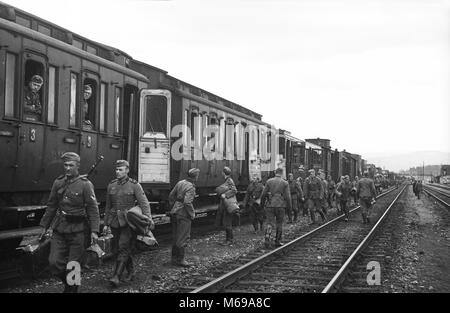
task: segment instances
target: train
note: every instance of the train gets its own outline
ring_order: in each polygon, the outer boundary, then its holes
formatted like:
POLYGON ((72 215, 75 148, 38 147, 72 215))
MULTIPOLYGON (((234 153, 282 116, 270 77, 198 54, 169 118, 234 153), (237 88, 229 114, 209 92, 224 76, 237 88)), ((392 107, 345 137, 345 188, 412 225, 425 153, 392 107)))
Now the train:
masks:
POLYGON ((265 123, 259 113, 170 75, 167 71, 134 59, 126 52, 91 40, 13 6, 0 2, 0 169, 2 176, 0 183, 0 247, 17 247, 25 236, 37 231, 37 226, 46 208, 46 202, 54 179, 62 173, 61 155, 68 151, 77 152, 81 158, 80 172, 85 174, 100 155, 104 157, 90 178, 93 184, 101 209, 105 201, 107 184, 114 178, 115 160, 126 159, 130 164, 130 175, 141 183, 150 202, 153 214, 163 223, 168 209, 168 194, 177 181, 186 178, 188 169, 194 167, 200 168, 195 206, 207 212, 216 210, 217 197, 214 190, 221 183, 223 166, 228 166, 242 198, 252 176, 259 175, 264 181, 272 175, 274 167, 282 167, 285 175, 293 172, 296 178, 309 169, 321 169, 337 181, 341 175, 360 176, 364 170, 364 160, 359 155, 331 148, 329 139, 299 139, 287 131, 265 123), (34 75, 42 77, 44 82, 39 94, 42 110, 37 114, 30 114, 24 108, 24 98, 28 84, 34 75), (205 158, 202 152, 207 142, 213 142, 210 151, 216 156, 212 159, 205 158), (91 96, 85 99, 85 85, 90 87, 91 96), (173 157, 179 153, 181 158, 173 157))

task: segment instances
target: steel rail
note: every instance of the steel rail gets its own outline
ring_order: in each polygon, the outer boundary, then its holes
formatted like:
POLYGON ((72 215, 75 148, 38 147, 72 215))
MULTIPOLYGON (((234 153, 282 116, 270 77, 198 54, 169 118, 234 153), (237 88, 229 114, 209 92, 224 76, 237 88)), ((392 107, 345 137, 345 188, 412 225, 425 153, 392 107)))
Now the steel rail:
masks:
MULTIPOLYGON (((448 208, 450 208, 450 204, 440 198, 431 192, 427 190, 424 187, 424 192, 435 199, 442 204, 448 208)), ((434 192, 436 192, 444 195, 448 197, 450 197, 450 195, 446 194, 443 193, 428 187, 428 188, 434 192)))
MULTIPOLYGON (((309 232, 263 255, 219 277, 208 283, 201 286, 190 292, 191 293, 198 293, 202 292, 207 293, 211 293, 218 292, 223 289, 232 284, 242 277, 246 275, 263 264, 271 260, 275 257, 286 252, 295 245, 309 238, 330 225, 334 224, 338 221, 345 218, 343 214, 316 228, 309 232)), ((377 199, 397 190, 397 188, 392 188, 376 197, 377 199)), ((361 208, 358 206, 348 212, 351 213, 361 208)))
POLYGON ((376 224, 372 228, 371 230, 345 262, 328 284, 322 291, 322 293, 326 293, 330 292, 332 288, 337 288, 344 278, 349 269, 351 264, 359 253, 369 244, 375 233, 378 228, 383 222, 386 218, 392 207, 407 187, 407 184, 403 188, 378 220, 376 224))

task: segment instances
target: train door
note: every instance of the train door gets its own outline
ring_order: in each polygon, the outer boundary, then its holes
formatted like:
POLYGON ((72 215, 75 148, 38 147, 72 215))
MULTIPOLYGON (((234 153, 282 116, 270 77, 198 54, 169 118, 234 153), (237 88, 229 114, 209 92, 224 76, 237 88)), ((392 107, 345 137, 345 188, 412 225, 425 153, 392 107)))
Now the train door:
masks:
POLYGON ((246 133, 248 149, 248 170, 251 181, 256 174, 261 180, 261 159, 259 153, 259 132, 256 126, 250 125, 248 128, 248 132, 246 133))
POLYGON ((170 184, 170 161, 171 153, 170 149, 171 113, 171 92, 166 90, 144 89, 140 91, 140 105, 139 110, 140 118, 138 147, 138 181, 142 183, 170 184))
POLYGON ((124 109, 123 118, 124 140, 124 158, 129 161, 130 167, 130 175, 133 177, 137 177, 138 168, 137 161, 137 141, 139 129, 138 127, 138 123, 133 123, 133 121, 137 121, 137 115, 138 87, 128 84, 124 87, 124 109))
POLYGON ((0 181, 0 191, 10 190, 12 187, 13 180, 17 165, 17 154, 19 135, 19 124, 17 111, 18 87, 18 56, 13 53, 7 52, 1 55, 3 59, 0 65, 0 69, 5 69, 0 73, 5 73, 1 88, 3 87, 4 103, 3 109, 4 114, 0 122, 0 170, 2 174, 2 178, 0 181))
POLYGON ((45 167, 44 160, 43 151, 45 143, 45 118, 46 100, 47 96, 46 87, 48 83, 44 85, 44 80, 47 76, 47 61, 45 57, 39 54, 28 51, 24 51, 23 55, 22 88, 22 97, 20 103, 22 122, 19 126, 19 139, 18 144, 17 167, 14 183, 22 190, 33 190, 37 188, 45 167))

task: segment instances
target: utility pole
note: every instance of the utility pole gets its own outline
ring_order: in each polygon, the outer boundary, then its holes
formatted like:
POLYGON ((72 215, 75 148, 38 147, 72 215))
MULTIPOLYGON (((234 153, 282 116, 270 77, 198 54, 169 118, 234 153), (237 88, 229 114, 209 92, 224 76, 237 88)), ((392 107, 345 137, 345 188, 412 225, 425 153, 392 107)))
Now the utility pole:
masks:
POLYGON ((422 181, 425 182, 424 177, 425 176, 424 173, 424 160, 423 162, 423 176, 422 174, 423 178, 422 181))

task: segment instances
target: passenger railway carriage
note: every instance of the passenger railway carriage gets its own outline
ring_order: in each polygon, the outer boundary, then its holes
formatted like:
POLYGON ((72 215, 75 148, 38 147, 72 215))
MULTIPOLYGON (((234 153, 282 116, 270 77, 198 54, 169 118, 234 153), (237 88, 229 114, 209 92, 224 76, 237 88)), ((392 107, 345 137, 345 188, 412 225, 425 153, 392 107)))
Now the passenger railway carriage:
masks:
POLYGON ((197 186, 196 208, 207 211, 216 209, 217 198, 213 189, 223 181, 221 172, 225 165, 232 169, 232 175, 242 198, 251 177, 256 174, 265 180, 273 174, 273 166, 284 168, 285 173, 293 172, 295 177, 308 174, 299 172, 299 167, 321 169, 336 176, 334 171, 345 174, 343 161, 351 157, 330 149, 329 140, 314 142, 305 141, 295 137, 288 131, 274 132, 274 128, 263 121, 260 114, 174 77, 163 70, 135 60, 123 51, 95 42, 21 10, 0 2, 0 169, 2 176, 0 183, 0 247, 8 239, 8 246, 17 246, 24 235, 31 232, 30 228, 37 225, 43 213, 52 183, 56 177, 62 174, 62 162, 59 157, 66 151, 78 152, 81 157, 81 173, 86 173, 100 155, 105 156, 91 177, 101 209, 104 201, 107 184, 114 178, 114 162, 118 159, 127 159, 131 163, 130 175, 141 183, 151 203, 153 214, 160 214, 161 222, 167 209, 167 195, 176 182, 185 177, 189 168, 198 167, 201 171, 197 186), (30 114, 24 110, 25 88, 33 75, 40 75, 44 81, 38 97, 43 109, 40 114, 30 114), (203 149, 207 143, 212 143, 210 151, 214 153, 214 159, 206 157, 203 149), (92 96, 84 101, 84 85, 90 85, 92 96))

